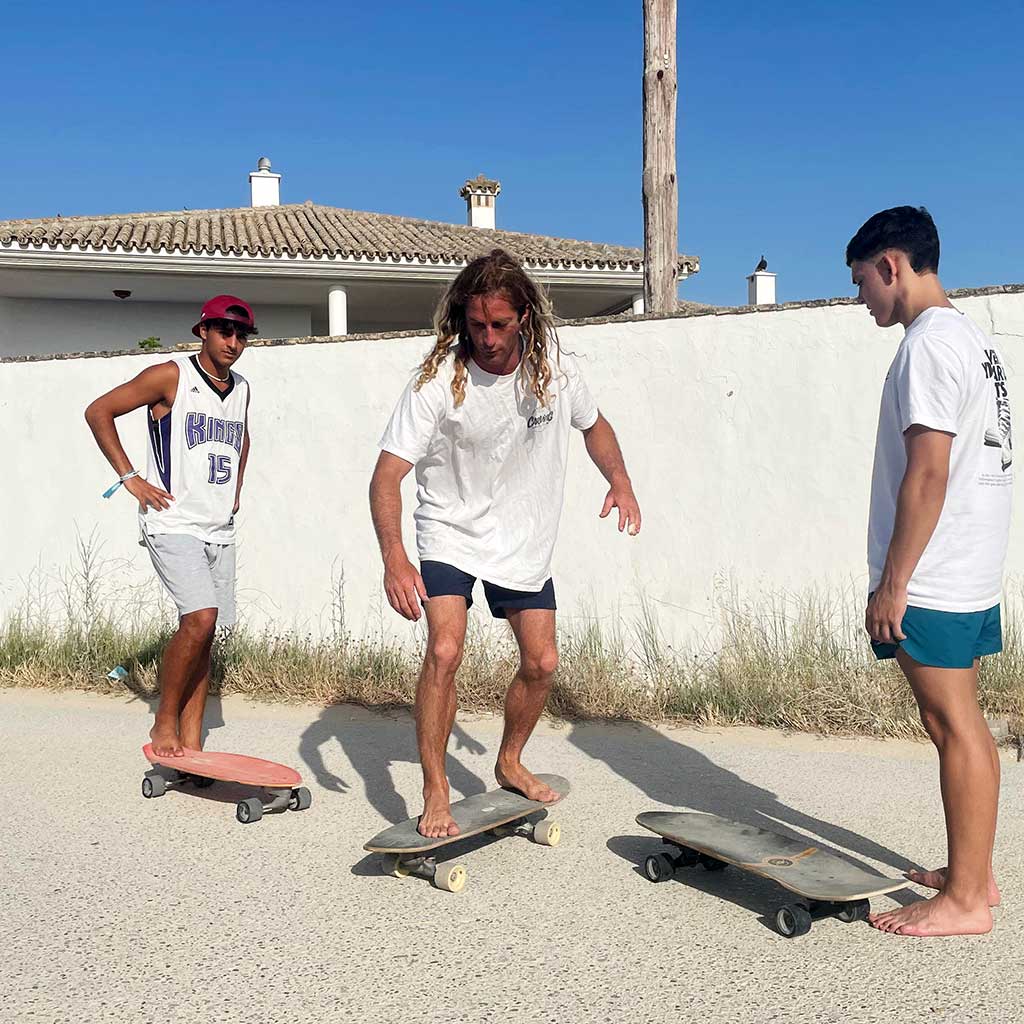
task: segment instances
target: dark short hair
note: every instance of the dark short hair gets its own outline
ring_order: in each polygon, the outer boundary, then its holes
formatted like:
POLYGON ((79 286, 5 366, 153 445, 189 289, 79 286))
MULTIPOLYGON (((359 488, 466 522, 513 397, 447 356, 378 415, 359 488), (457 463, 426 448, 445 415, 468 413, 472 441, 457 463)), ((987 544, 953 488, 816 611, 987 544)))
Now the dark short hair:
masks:
POLYGON ((256 332, 249 325, 238 320, 223 318, 211 318, 203 321, 202 326, 215 329, 222 332, 227 328, 231 328, 234 332, 240 332, 248 336, 253 336, 256 332))
POLYGON ((898 250, 906 254, 915 273, 926 271, 938 272, 940 245, 937 230, 932 217, 924 207, 899 206, 876 213, 864 223, 849 242, 846 249, 846 263, 849 267, 853 262, 868 260, 889 249, 898 250))

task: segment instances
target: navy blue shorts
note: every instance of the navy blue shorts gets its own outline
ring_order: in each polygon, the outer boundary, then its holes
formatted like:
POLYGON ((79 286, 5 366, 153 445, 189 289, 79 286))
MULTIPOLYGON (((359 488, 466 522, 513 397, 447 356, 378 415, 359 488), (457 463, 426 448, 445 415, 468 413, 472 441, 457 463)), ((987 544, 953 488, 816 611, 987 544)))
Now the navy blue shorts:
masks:
MULTIPOLYGON (((507 612, 528 609, 556 610, 553 582, 550 577, 540 591, 535 593, 512 590, 483 580, 485 596, 493 617, 501 619, 507 618, 507 612)), ((444 596, 461 596, 466 600, 467 609, 473 605, 472 591, 477 578, 447 563, 435 561, 422 561, 420 571, 429 598, 444 596)))

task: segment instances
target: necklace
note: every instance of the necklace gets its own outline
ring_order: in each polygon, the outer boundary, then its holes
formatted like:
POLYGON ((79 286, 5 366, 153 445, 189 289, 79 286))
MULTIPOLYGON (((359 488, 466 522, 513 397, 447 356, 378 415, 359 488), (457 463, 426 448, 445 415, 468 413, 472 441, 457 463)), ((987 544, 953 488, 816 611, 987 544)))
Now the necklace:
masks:
POLYGON ((230 380, 230 369, 227 376, 223 377, 218 377, 210 373, 203 368, 201 361, 197 355, 196 360, 196 364, 202 373, 211 380, 218 382, 225 383, 230 380))

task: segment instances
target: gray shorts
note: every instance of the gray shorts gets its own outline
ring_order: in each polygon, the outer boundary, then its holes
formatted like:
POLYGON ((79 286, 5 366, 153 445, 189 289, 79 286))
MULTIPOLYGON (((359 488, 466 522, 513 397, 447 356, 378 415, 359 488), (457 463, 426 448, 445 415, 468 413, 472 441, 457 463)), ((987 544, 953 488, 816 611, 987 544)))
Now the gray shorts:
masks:
POLYGON ((212 544, 186 534, 168 534, 148 535, 144 531, 140 542, 147 548, 157 573, 177 606, 179 616, 203 609, 218 608, 217 627, 229 627, 234 625, 236 617, 235 598, 235 545, 212 544))

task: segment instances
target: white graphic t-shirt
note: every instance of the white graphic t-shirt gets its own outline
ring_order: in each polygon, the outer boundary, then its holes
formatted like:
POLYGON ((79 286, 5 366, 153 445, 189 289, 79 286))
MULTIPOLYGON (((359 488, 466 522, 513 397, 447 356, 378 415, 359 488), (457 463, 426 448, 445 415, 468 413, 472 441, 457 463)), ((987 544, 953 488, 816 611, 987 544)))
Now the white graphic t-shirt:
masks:
POLYGON ((563 353, 558 364, 553 361, 549 403, 543 407, 523 382, 519 369, 508 375, 491 375, 469 360, 464 402, 456 409, 451 391, 455 360, 447 358, 434 378, 415 391, 416 373, 402 395, 380 442, 380 448, 414 464, 417 484, 416 530, 419 559, 445 562, 493 584, 525 592, 540 592, 550 575, 550 565, 562 507, 570 427, 585 431, 597 421, 598 409, 571 356, 563 353))
POLYGON ((883 389, 872 482, 868 545, 871 590, 879 583, 893 531, 898 493, 907 465, 903 433, 914 424, 953 434, 946 497, 937 526, 908 584, 909 605, 942 611, 967 612, 986 610, 999 602, 1009 531, 1012 483, 1012 443, 1009 400, 1003 363, 991 339, 967 317, 951 307, 929 307, 908 328, 894 358, 883 389))

